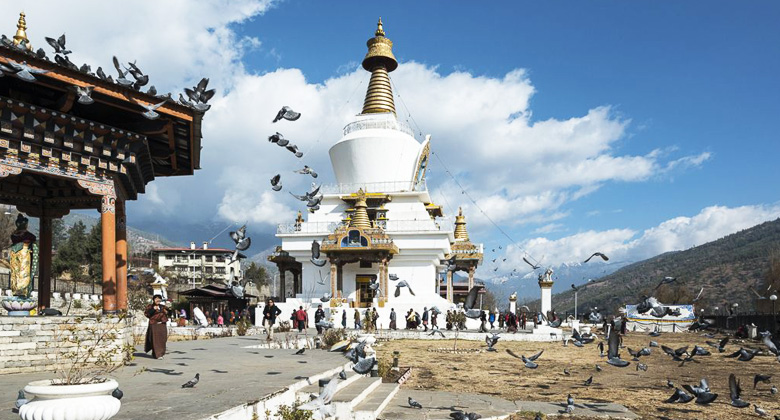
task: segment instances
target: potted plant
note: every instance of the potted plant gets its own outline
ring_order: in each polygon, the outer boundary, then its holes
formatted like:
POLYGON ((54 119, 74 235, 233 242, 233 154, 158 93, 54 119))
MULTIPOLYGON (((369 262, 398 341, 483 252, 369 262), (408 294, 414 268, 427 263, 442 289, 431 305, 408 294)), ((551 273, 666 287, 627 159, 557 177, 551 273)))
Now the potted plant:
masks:
POLYGON ((51 344, 55 349, 55 379, 42 380, 29 383, 24 389, 29 402, 19 408, 20 417, 25 420, 52 420, 57 419, 106 420, 117 414, 121 406, 117 381, 106 376, 132 359, 132 346, 123 342, 118 342, 120 329, 125 325, 124 317, 104 316, 90 319, 76 318, 73 323, 63 324, 51 344))

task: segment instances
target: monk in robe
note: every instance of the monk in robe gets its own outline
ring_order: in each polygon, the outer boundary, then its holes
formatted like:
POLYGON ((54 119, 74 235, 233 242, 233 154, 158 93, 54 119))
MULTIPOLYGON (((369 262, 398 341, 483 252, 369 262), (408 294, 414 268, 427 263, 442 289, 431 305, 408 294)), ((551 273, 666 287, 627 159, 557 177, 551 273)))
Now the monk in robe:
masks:
POLYGON ((153 296, 153 303, 149 304, 144 312, 149 321, 146 335, 145 348, 147 354, 151 349, 154 359, 162 359, 166 351, 167 333, 168 309, 162 303, 162 296, 158 294, 153 296))

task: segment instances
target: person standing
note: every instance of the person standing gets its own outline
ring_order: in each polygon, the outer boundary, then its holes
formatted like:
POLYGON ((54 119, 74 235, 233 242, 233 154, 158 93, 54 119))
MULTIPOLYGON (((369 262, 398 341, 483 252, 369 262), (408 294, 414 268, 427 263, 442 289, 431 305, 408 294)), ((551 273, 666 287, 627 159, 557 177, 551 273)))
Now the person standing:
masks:
POLYGON ((389 327, 391 330, 395 330, 397 329, 397 325, 396 323, 397 319, 397 315, 394 310, 394 308, 391 308, 390 318, 390 322, 389 327))
POLYGON ((323 330, 321 326, 317 325, 321 320, 325 318, 325 313, 323 309, 322 310, 322 305, 320 304, 317 309, 315 313, 315 324, 318 334, 322 334, 322 330, 323 330))
POLYGON ((297 322, 298 332, 302 332, 305 326, 306 314, 302 306, 299 306, 299 310, 295 312, 295 319, 297 322))
POLYGON ((273 339, 273 326, 275 322, 277 317, 281 314, 281 310, 275 305, 273 300, 269 299, 266 305, 263 310, 263 324, 267 329, 267 340, 269 341, 273 339))
POLYGON ((374 308, 373 306, 371 314, 372 318, 372 323, 375 331, 379 330, 378 329, 378 320, 379 316, 375 306, 374 308))
POLYGON ((523 312, 521 317, 521 321, 522 329, 524 330, 526 329, 527 317, 525 312, 523 312))
POLYGON ((448 331, 452 329, 453 321, 452 313, 451 310, 447 310, 446 317, 445 315, 446 328, 448 331))
POLYGON ((431 312, 431 323, 432 329, 438 329, 437 318, 438 314, 439 313, 433 310, 431 312))
POLYGON ((495 313, 491 311, 489 314, 488 319, 489 324, 490 322, 490 328, 491 330, 494 329, 495 315, 495 313))
POLYGON ((145 349, 145 354, 152 350, 152 354, 155 359, 162 359, 166 351, 167 333, 168 310, 162 303, 162 296, 158 294, 153 296, 153 302, 146 307, 145 315, 149 320, 146 334, 145 349))
POLYGON ((345 310, 343 310, 342 315, 342 326, 345 330, 347 326, 347 311, 345 310))
POLYGON ((424 327, 424 331, 427 331, 428 329, 429 313, 427 307, 424 307, 422 318, 422 323, 424 327))
POLYGON ((499 312, 498 315, 498 319, 499 329, 502 330, 503 330, 504 326, 504 315, 499 312))
POLYGON ((361 328, 361 322, 359 310, 356 308, 355 308, 353 317, 354 321, 354 328, 357 330, 361 328))

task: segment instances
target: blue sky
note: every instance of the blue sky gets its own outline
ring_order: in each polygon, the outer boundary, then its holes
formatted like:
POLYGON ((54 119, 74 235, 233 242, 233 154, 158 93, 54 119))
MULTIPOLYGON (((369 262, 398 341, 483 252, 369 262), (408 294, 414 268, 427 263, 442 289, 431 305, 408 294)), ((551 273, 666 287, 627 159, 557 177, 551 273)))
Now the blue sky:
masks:
MULTIPOLYGON (((260 244, 271 246, 276 223, 290 220, 298 209, 294 200, 270 192, 265 180, 299 163, 268 148, 265 138, 277 129, 268 118, 284 103, 304 112, 304 117, 286 133, 309 152, 304 160, 320 172, 324 182, 334 180, 326 149, 340 138, 340 130, 360 108, 369 74, 358 68, 380 15, 401 65, 390 77, 422 132, 433 134, 433 147, 477 201, 466 200, 434 158, 427 181, 432 194, 451 216, 461 204, 467 212, 472 238, 491 247, 508 242, 478 211, 482 208, 518 242, 506 253, 516 261, 526 251, 551 263, 576 261, 597 249, 633 261, 671 250, 687 248, 780 216, 777 160, 780 150, 776 126, 780 93, 780 5, 776 2, 491 2, 399 1, 395 2, 226 0, 158 2, 143 0, 125 16, 126 25, 112 25, 113 7, 95 0, 66 5, 42 0, 25 4, 33 45, 43 44, 41 28, 53 33, 66 32, 75 59, 109 67, 112 53, 143 63, 159 90, 179 91, 207 75, 219 92, 204 120, 203 169, 192 178, 156 180, 142 199, 130 205, 131 224, 198 241, 208 239, 228 221, 248 221, 260 244), (86 13, 93 20, 90 27, 73 24, 86 13)), ((16 10, 5 12, 5 33, 15 26, 16 10)), ((409 114, 397 98, 400 119, 409 114)), ((512 266, 499 266, 498 274, 509 272, 512 266)), ((302 181, 288 188, 307 188, 302 181)))

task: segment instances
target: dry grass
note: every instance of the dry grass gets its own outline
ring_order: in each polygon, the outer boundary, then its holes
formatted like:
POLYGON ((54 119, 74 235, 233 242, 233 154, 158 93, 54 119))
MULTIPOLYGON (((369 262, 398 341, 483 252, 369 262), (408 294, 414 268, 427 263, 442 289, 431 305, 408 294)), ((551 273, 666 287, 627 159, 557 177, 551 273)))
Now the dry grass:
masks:
MULTIPOLYGON (((498 353, 460 354, 429 352, 429 348, 453 347, 453 341, 399 340, 384 343, 377 347, 379 358, 391 360, 393 350, 401 351, 400 365, 413 367, 412 377, 402 386, 414 389, 490 394, 509 400, 521 400, 563 402, 569 392, 580 402, 614 402, 624 405, 643 418, 694 419, 735 419, 758 418, 752 407, 741 409, 730 406, 728 379, 729 373, 734 373, 741 382, 743 390, 742 400, 757 404, 772 414, 780 414, 780 394, 774 396, 769 393, 770 385, 760 384, 753 390, 753 376, 758 373, 775 375, 774 379, 780 385, 780 366, 774 357, 756 356, 750 363, 722 357, 743 345, 762 349, 761 343, 733 341, 726 347, 727 353, 718 354, 716 350, 706 345, 705 340, 712 340, 693 333, 668 333, 654 339, 645 334, 631 332, 624 339, 624 345, 635 350, 648 346, 650 340, 675 348, 697 344, 715 352, 710 356, 699 356, 700 363, 687 363, 681 367, 658 348, 653 348, 650 356, 640 358, 649 367, 647 372, 636 371, 636 362, 625 368, 617 368, 606 364, 605 358, 600 358, 596 347, 597 341, 582 348, 563 347, 561 342, 541 343, 498 341, 498 353), (698 383, 701 378, 707 378, 713 393, 719 394, 717 400, 707 406, 689 404, 668 404, 663 402, 674 392, 666 386, 667 377, 677 385, 698 383), (537 360, 539 367, 534 370, 524 368, 521 361, 506 354, 505 349, 528 356, 543 349, 545 353, 537 360), (593 383, 590 387, 584 387, 583 382, 593 374, 593 383), (568 368, 572 376, 564 376, 563 368, 568 368), (598 373, 595 367, 597 363, 604 369, 598 373)), ((484 342, 458 340, 457 347, 461 349, 485 348, 484 342)), ((626 349, 620 352, 623 359, 631 359, 626 349)), ((524 413, 515 419, 530 418, 524 413)))

